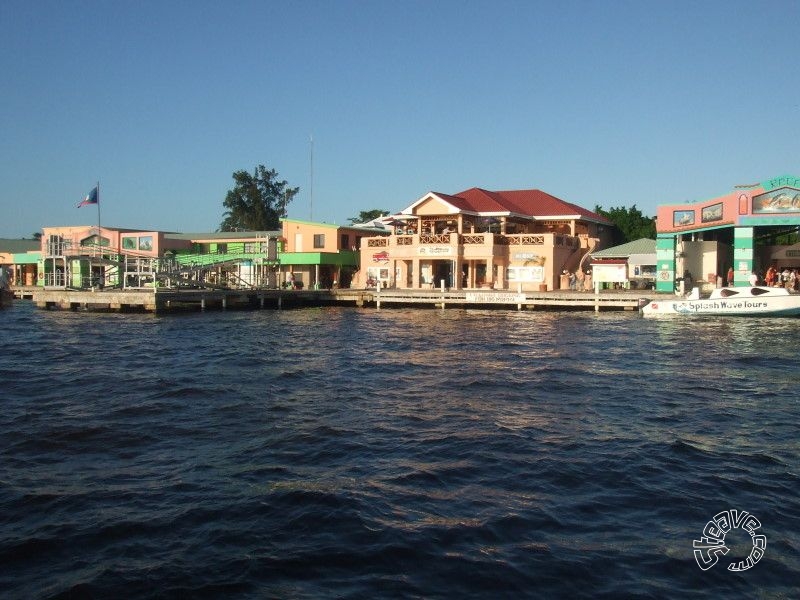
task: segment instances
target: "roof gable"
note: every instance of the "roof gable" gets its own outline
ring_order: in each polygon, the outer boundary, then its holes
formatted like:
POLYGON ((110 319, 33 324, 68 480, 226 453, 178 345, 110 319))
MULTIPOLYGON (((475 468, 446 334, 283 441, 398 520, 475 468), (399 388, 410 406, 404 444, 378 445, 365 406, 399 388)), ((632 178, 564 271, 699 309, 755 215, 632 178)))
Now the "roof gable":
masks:
POLYGON ((447 214, 454 214, 460 212, 464 212, 468 209, 461 198, 436 192, 429 192, 423 196, 407 208, 402 210, 399 214, 411 214, 415 215, 428 214, 440 214, 443 212, 447 214), (432 207, 437 207, 441 208, 433 208, 434 212, 431 212, 432 207))
POLYGON ((443 197, 437 194, 430 194, 421 200, 416 206, 416 214, 423 215, 450 214, 460 212, 460 207, 454 204, 449 197, 443 197))

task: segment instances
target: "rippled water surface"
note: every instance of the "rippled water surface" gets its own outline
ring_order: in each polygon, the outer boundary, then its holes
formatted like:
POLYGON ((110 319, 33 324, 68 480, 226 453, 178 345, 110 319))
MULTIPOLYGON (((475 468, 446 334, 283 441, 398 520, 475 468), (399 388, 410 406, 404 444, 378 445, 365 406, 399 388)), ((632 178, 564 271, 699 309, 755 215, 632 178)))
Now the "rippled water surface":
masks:
POLYGON ((649 321, 630 313, 320 309, 215 312, 165 317, 40 311, 21 301, 0 314, 0 594, 5 598, 579 598, 796 598, 800 576, 800 447, 798 443, 800 320, 649 321), (727 509, 747 510, 760 520, 769 545, 762 561, 740 573, 725 570, 731 559, 745 559, 751 546, 748 535, 731 540, 731 553, 706 572, 696 565, 691 545, 714 514, 727 509))

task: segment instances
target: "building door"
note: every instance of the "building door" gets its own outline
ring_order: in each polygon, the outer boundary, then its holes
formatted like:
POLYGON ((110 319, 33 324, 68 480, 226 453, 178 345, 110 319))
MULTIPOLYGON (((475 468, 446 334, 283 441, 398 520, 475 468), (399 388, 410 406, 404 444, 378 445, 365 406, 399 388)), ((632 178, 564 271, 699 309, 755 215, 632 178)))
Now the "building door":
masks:
POLYGON ((434 278, 434 287, 437 287, 441 285, 441 281, 444 280, 445 287, 453 287, 452 276, 452 270, 453 262, 449 260, 438 260, 434 262, 434 269, 435 273, 434 278))

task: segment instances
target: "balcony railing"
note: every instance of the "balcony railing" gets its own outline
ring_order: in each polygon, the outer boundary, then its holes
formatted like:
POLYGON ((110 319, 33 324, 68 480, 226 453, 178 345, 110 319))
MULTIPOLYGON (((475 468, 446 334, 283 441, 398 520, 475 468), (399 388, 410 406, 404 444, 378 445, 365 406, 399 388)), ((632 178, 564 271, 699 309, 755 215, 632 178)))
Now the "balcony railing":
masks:
POLYGON ((485 238, 484 234, 463 234, 461 237, 461 243, 465 245, 481 245, 485 243, 485 238))
POLYGON ((451 234, 447 234, 421 234, 419 237, 422 244, 451 244, 451 234))
MULTIPOLYGON (((548 233, 542 234, 514 234, 476 233, 457 235, 457 243, 461 245, 500 245, 523 246, 541 246, 546 244, 549 238, 554 246, 565 247, 580 247, 580 239, 569 235, 548 233)), ((436 244, 449 245, 453 243, 453 234, 440 234, 400 235, 389 237, 366 238, 367 248, 386 247, 391 245, 402 246, 412 246, 416 244, 436 244)))
POLYGON ((505 236, 509 245, 544 245, 546 236, 538 234, 520 234, 518 235, 509 235, 505 236))

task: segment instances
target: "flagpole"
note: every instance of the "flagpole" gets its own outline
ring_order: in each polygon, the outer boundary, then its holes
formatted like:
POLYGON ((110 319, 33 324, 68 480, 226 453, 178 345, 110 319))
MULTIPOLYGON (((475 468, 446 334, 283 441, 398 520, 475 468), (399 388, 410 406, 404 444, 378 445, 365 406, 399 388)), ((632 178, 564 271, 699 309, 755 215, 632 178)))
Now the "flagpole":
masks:
POLYGON ((97 191, 97 200, 96 204, 97 208, 98 230, 98 242, 102 247, 101 241, 100 216, 100 187, 99 180, 96 187, 97 191))

